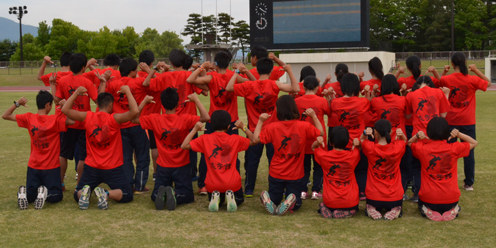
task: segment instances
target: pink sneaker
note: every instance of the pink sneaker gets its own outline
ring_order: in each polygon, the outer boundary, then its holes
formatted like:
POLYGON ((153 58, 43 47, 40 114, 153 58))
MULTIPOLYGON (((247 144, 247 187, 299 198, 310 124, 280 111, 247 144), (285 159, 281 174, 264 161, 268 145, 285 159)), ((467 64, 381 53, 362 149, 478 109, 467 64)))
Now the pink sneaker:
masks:
POLYGON ((422 209, 424 213, 430 220, 437 221, 443 221, 443 217, 439 212, 433 211, 424 205, 422 208, 422 209))
POLYGON ((460 212, 460 208, 459 205, 457 205, 452 209, 450 210, 445 212, 442 216, 445 222, 446 221, 450 221, 456 218, 459 212, 460 212))
POLYGON ((301 199, 304 200, 307 198, 308 194, 307 192, 302 191, 301 194, 301 199))
POLYGON ((367 216, 375 220, 377 220, 382 219, 382 215, 378 210, 377 212, 376 208, 371 205, 367 204, 366 206, 366 210, 367 216))
POLYGON ((474 185, 470 186, 466 184, 464 184, 464 189, 467 191, 473 191, 474 190, 473 186, 474 185))
POLYGON ((319 211, 320 215, 324 218, 332 218, 333 216, 331 211, 327 208, 323 202, 320 202, 319 205, 319 211))
POLYGON ((393 208, 388 212, 384 215, 384 219, 387 220, 393 220, 399 217, 401 213, 402 207, 400 206, 393 208))
POLYGON ((356 210, 346 211, 340 210, 336 210, 334 211, 333 212, 333 218, 338 219, 342 219, 350 217, 352 217, 356 214, 356 210))
POLYGON ((314 191, 313 190, 311 199, 313 200, 322 199, 322 194, 319 192, 314 191))
POLYGON ((366 199, 366 197, 365 192, 360 192, 359 195, 359 200, 361 201, 365 201, 366 199))

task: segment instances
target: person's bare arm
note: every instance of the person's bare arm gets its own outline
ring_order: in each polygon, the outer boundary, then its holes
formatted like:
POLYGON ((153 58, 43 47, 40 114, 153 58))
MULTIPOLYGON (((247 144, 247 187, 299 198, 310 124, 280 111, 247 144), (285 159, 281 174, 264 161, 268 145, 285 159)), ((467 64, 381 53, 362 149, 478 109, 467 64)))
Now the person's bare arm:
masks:
POLYGON ((253 143, 256 144, 260 143, 260 138, 259 136, 261 132, 263 124, 271 115, 267 114, 268 113, 264 113, 260 115, 259 120, 255 129, 253 137, 253 143))
POLYGON ((288 74, 289 75, 291 84, 290 85, 281 83, 277 81, 276 83, 280 90, 286 92, 291 93, 300 91, 300 88, 298 84, 298 80, 296 78, 293 73, 290 65, 287 64, 283 66, 285 70, 288 74))
POLYGON ((239 72, 244 74, 249 78, 247 79, 240 76, 238 76, 237 81, 238 83, 242 83, 246 81, 255 81, 257 80, 253 75, 246 67, 244 64, 241 63, 237 65, 237 70, 238 68, 239 72))
POLYGON ((322 136, 318 136, 320 137, 317 137, 316 141, 312 143, 312 147, 311 145, 312 151, 321 146, 323 148, 325 148, 324 138, 322 136))
POLYGON ((482 79, 488 82, 487 87, 490 87, 492 84, 490 79, 489 81, 489 77, 488 79, 480 70, 479 71, 475 64, 472 64, 468 66, 469 71, 471 71, 473 72, 482 79))
POLYGON ((59 104, 60 100, 62 100, 57 97, 56 96, 56 83, 57 73, 53 73, 49 78, 49 81, 52 97, 53 95, 54 101, 57 104, 55 105, 59 104))
POLYGON ((241 120, 237 120, 235 123, 235 127, 232 128, 234 129, 238 129, 243 131, 244 132, 245 132, 247 138, 250 139, 250 143, 249 146, 252 146, 257 144, 253 142, 253 134, 244 124, 241 120))
POLYGON ((69 98, 63 106, 62 105, 61 112, 64 114, 69 118, 73 120, 82 121, 86 120, 87 112, 83 112, 72 109, 74 102, 78 96, 83 95, 87 95, 87 89, 82 86, 80 86, 69 98))
POLYGON ((439 74, 435 67, 434 66, 430 66, 427 71, 427 73, 432 73, 435 78, 439 80, 441 79, 441 75, 439 75, 439 74))
POLYGON ((367 129, 366 127, 365 134, 362 133, 360 138, 360 142, 362 142, 367 139, 368 139, 369 135, 370 136, 373 138, 374 138, 373 129, 369 127, 367 129))
POLYGON ((111 71, 109 69, 107 72, 106 70, 104 74, 100 74, 99 71, 96 71, 94 72, 96 76, 100 81, 100 84, 98 90, 98 94, 103 93, 105 92, 106 88, 106 84, 108 80, 109 80, 111 75, 111 71))
POLYGON ((269 52, 268 58, 272 60, 278 64, 280 66, 285 66, 286 64, 286 63, 279 59, 275 54, 271 52, 270 54, 269 52))
POLYGON ((201 67, 200 67, 194 71, 187 79, 186 81, 191 84, 200 85, 208 84, 211 82, 212 78, 212 76, 210 75, 199 77, 201 73, 205 71, 206 70, 201 67))
POLYGON ((125 123, 134 119, 138 114, 138 106, 135 99, 132 94, 130 89, 128 85, 123 85, 122 87, 121 85, 121 90, 116 93, 119 94, 123 93, 127 96, 129 109, 127 112, 118 114, 114 114, 114 118, 116 122, 120 124, 125 123))
POLYGON ((393 75, 397 78, 399 78, 401 74, 404 74, 406 70, 404 67, 399 67, 395 74, 393 75))
POLYGON ((186 137, 181 145, 181 148, 185 150, 187 150, 191 149, 191 147, 190 143, 195 135, 198 131, 204 131, 204 124, 201 122, 197 122, 194 127, 186 137))
POLYGON ((86 65, 89 70, 90 68, 90 72, 91 71, 95 70, 95 67, 93 66, 98 66, 98 63, 96 59, 92 58, 87 62, 87 65, 86 65))
POLYGON ((151 96, 149 96, 147 95, 140 104, 138 108, 138 114, 131 122, 135 124, 140 124, 139 118, 141 114, 142 111, 147 104, 156 104, 156 102, 152 100, 155 99, 151 96))
POLYGON ((305 110, 304 114, 311 117, 315 127, 320 131, 320 135, 323 136, 324 134, 324 132, 323 127, 316 114, 312 108, 307 108, 309 109, 305 110))
POLYGON ((445 65, 442 73, 442 76, 444 76, 449 72, 450 68, 450 66, 449 65, 445 65))
POLYGON ((398 128, 396 131, 396 140, 402 140, 406 142, 408 141, 406 136, 401 129, 402 128, 398 128))
POLYGON ((461 140, 466 142, 470 144, 470 150, 474 149, 478 144, 478 143, 476 140, 469 136, 460 132, 459 131, 458 129, 454 129, 451 131, 451 135, 448 141, 452 139, 453 138, 458 138, 461 140))
POLYGON ((193 93, 193 94, 188 95, 188 100, 185 101, 188 102, 194 102, 196 105, 200 113, 200 122, 205 122, 210 121, 210 117, 207 110, 205 108, 199 99, 197 95, 193 93))
POLYGON ((428 138, 423 131, 419 131, 417 134, 412 136, 408 142, 408 146, 410 146, 414 143, 415 143, 419 140, 424 139, 428 139, 428 138))
POLYGON ((25 104, 28 102, 26 98, 25 97, 21 97, 16 103, 17 103, 17 105, 15 104, 11 105, 2 116, 3 119, 5 120, 16 121, 16 115, 12 113, 20 106, 23 106, 27 108, 29 107, 25 104))
POLYGON ((238 76, 239 76, 237 72, 235 72, 228 83, 226 87, 226 91, 230 92, 234 92, 234 85, 236 81, 238 76))
POLYGON ((48 63, 53 64, 53 62, 52 62, 50 57, 49 56, 45 56, 42 64, 40 67, 39 72, 38 70, 37 80, 43 80, 40 78, 44 75, 46 67, 48 63))
MULTIPOLYGON (((150 85, 150 83, 151 79, 155 77, 155 73, 158 71, 154 69, 149 72, 151 73, 148 73, 148 75, 144 81, 142 85, 145 87, 149 87, 150 85)), ((145 67, 149 69, 148 65, 145 63, 140 63, 140 69, 141 67, 143 71, 145 67)))

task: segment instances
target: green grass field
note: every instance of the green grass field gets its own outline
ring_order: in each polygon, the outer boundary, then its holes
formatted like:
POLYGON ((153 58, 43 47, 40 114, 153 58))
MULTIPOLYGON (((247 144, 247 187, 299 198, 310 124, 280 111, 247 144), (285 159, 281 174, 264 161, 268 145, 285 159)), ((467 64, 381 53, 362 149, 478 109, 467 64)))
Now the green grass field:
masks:
MULTIPOLYGON (((133 203, 121 204, 111 201, 109 211, 98 210, 95 196, 91 199, 89 211, 80 211, 73 197, 75 171, 73 162, 69 164, 63 201, 56 204, 46 204, 43 210, 36 211, 31 204, 28 210, 22 211, 18 210, 16 193, 19 186, 25 184, 27 164, 30 152, 29 131, 17 127, 15 122, 2 121, 0 148, 0 164, 2 168, 0 183, 0 247, 24 247, 28 246, 47 247, 210 247, 218 246, 241 247, 455 247, 494 247, 496 243, 496 234, 494 223, 496 219, 496 205, 494 189, 496 185, 496 172, 494 168, 496 157, 491 145, 496 138, 495 119, 492 109, 496 92, 478 92, 477 128, 479 145, 476 149, 476 180, 474 192, 462 191, 460 202, 462 209, 459 217, 451 222, 434 222, 420 216, 416 203, 404 202, 404 213, 402 218, 392 221, 374 221, 364 216, 364 202, 360 202, 360 213, 353 218, 342 220, 323 219, 316 212, 319 200, 305 200, 301 208, 293 214, 281 217, 268 215, 257 197, 245 200, 236 213, 227 213, 224 205, 218 213, 208 212, 208 197, 196 195, 197 186, 195 182, 195 203, 180 206, 174 211, 156 211, 149 194, 135 195, 133 203)), ((35 112, 35 92, 0 93, 0 107, 1 112, 22 96, 28 97, 30 109, 20 108, 15 113, 35 112)), ((268 165, 264 155, 259 168, 255 195, 260 195, 261 190, 267 190, 268 165)), ((246 122, 246 114, 240 97, 240 119, 246 122)), ((458 172, 460 188, 463 188, 463 169, 458 172)), ((202 97, 202 101, 208 108, 208 98, 202 97)), ((239 153, 240 160, 244 162, 244 153, 239 153)), ((151 178, 147 186, 154 187, 151 178)))

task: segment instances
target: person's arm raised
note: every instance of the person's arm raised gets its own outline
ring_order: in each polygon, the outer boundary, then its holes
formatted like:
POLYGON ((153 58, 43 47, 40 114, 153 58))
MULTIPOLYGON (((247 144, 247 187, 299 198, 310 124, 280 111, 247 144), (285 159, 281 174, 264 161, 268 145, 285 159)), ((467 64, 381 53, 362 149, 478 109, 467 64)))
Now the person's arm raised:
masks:
POLYGON ((237 77, 240 75, 236 72, 235 72, 228 83, 226 87, 226 91, 230 92, 234 92, 234 85, 237 79, 237 77))
POLYGON ((312 108, 309 108, 305 110, 304 114, 311 117, 313 122, 314 122, 314 126, 320 131, 320 135, 323 136, 324 134, 323 126, 322 125, 317 116, 315 112, 312 108))
POLYGON ((131 122, 135 124, 140 124, 140 122, 139 118, 141 114, 142 111, 147 104, 156 104, 156 102, 152 100, 155 99, 151 96, 149 96, 147 95, 140 104, 138 108, 138 114, 131 122))
POLYGON ((441 75, 439 75, 439 74, 435 67, 434 66, 430 66, 427 71, 427 73, 432 73, 436 79, 440 80, 441 79, 441 75))
POLYGON ((263 124, 267 119, 271 117, 272 116, 266 113, 264 113, 260 115, 259 120, 255 129, 253 137, 253 143, 256 144, 260 143, 260 138, 259 136, 261 132, 263 124))
POLYGON ((475 64, 472 64, 468 66, 469 71, 471 71, 473 72, 482 79, 488 82, 487 87, 490 87, 492 85, 491 80, 490 80, 479 70, 478 69, 475 64))
POLYGON ((41 82, 42 78, 40 78, 44 75, 46 67, 48 63, 53 64, 53 62, 52 62, 50 57, 49 56, 45 56, 43 61, 42 65, 41 65, 37 75, 37 80, 40 80, 41 82))
POLYGON ((315 139, 317 140, 313 142, 311 147, 312 149, 312 151, 316 149, 321 146, 323 148, 325 148, 324 138, 321 136, 319 136, 315 139))
POLYGON ((29 107, 25 104, 28 102, 26 98, 25 97, 21 97, 19 100, 9 107, 6 111, 2 116, 3 119, 5 120, 16 121, 16 115, 12 113, 20 106, 23 106, 27 108, 29 107))
POLYGON ((257 144, 253 142, 253 134, 244 124, 241 120, 237 120, 235 123, 235 127, 233 127, 233 131, 234 129, 243 130, 241 131, 245 132, 247 138, 250 139, 250 143, 249 146, 252 146, 257 144))
POLYGON ((458 129, 454 129, 451 131, 451 135, 448 140, 448 141, 452 139, 453 138, 458 138, 461 140, 470 144, 470 150, 474 149, 478 144, 478 143, 476 140, 469 136, 460 132, 459 131, 458 129))
POLYGON ((207 110, 205 108, 199 99, 197 95, 193 93, 193 94, 188 95, 188 100, 184 101, 187 102, 194 102, 196 105, 200 113, 200 122, 205 122, 210 121, 210 117, 207 110))
POLYGON ((190 143, 195 135, 198 131, 205 131, 203 127, 204 127, 204 124, 201 122, 197 122, 194 127, 186 137, 181 145, 181 148, 185 150, 187 150, 191 149, 191 147, 190 143))
POLYGON ((238 68, 239 72, 244 74, 249 78, 247 79, 240 76, 237 77, 237 81, 238 83, 242 83, 246 81, 255 81, 257 80, 253 75, 246 67, 244 64, 241 63, 237 65, 237 70, 238 68))
POLYGON ((61 112, 64 114, 69 118, 73 120, 82 121, 86 120, 87 112, 83 112, 72 109, 74 102, 78 96, 83 95, 87 95, 87 89, 82 86, 80 86, 69 98, 63 106, 62 105, 61 112))
POLYGON ((273 52, 269 53, 268 58, 274 61, 275 62, 280 66, 284 66, 287 64, 280 59, 273 53, 271 53, 273 52))
POLYGON ((116 93, 119 94, 123 93, 127 96, 129 107, 129 111, 122 113, 118 114, 114 114, 114 119, 115 119, 117 123, 121 124, 130 121, 135 118, 138 114, 138 106, 135 99, 132 94, 130 89, 128 85, 123 85, 122 87, 121 85, 121 90, 116 93))
POLYGON ((423 131, 419 131, 417 134, 412 136, 408 142, 408 146, 410 146, 414 143, 415 143, 419 140, 425 139, 429 139, 425 134, 423 131))
POLYGON ((399 67, 395 74, 394 75, 397 79, 401 76, 400 75, 405 73, 406 69, 403 67, 399 67))
POLYGON ((286 92, 291 93, 300 91, 300 88, 298 84, 298 80, 296 78, 293 73, 290 65, 288 64, 284 65, 284 67, 285 70, 288 74, 289 75, 291 84, 290 85, 281 83, 277 81, 276 83, 280 90, 286 92))

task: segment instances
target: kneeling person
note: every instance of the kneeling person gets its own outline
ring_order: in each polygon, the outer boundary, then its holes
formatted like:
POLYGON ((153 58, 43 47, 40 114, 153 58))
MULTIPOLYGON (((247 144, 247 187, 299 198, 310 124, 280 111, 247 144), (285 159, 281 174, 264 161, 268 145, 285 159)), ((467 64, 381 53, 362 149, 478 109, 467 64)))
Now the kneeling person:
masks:
POLYGON ((84 169, 83 173, 74 193, 74 197, 82 210, 88 209, 91 190, 95 188, 95 193, 98 198, 98 207, 101 209, 108 209, 108 197, 122 203, 133 201, 133 194, 131 186, 126 181, 123 168, 122 142, 120 128, 120 124, 127 122, 135 118, 138 114, 138 107, 136 102, 132 95, 129 87, 125 85, 121 87, 121 93, 126 94, 129 102, 129 111, 124 113, 112 113, 114 99, 112 95, 108 93, 102 93, 98 95, 97 102, 100 111, 96 113, 90 111, 86 112, 82 112, 71 109, 74 102, 77 97, 84 94, 87 90, 83 87, 79 87, 69 99, 62 109, 62 112, 70 118, 79 121, 85 121, 85 133, 87 141, 87 157, 85 161, 84 169), (100 187, 96 187, 102 183, 106 183, 111 190, 107 191, 100 187))

